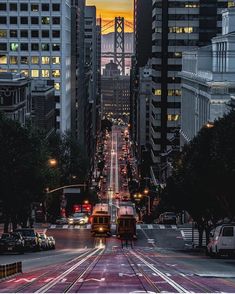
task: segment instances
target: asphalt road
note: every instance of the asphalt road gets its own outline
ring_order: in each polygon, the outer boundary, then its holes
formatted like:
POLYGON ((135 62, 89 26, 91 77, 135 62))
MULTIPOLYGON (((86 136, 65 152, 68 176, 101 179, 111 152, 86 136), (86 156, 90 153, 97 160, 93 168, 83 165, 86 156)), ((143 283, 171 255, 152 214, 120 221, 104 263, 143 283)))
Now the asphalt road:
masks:
MULTIPOLYGON (((196 250, 190 249, 188 242, 184 237, 182 228, 174 226, 141 225, 137 227, 137 240, 132 243, 122 243, 115 235, 115 230, 113 226, 112 237, 93 237, 88 227, 51 227, 37 229, 55 237, 57 249, 43 252, 29 252, 22 255, 7 254, 0 256, 0 265, 22 260, 23 266, 23 273, 0 282, 0 292, 9 293, 15 292, 28 293, 56 293, 68 292, 85 293, 158 293, 162 292, 179 293, 235 293, 235 259, 224 258, 213 259, 196 250)), ((114 128, 108 144, 109 159, 107 163, 108 176, 106 189, 111 186, 111 193, 107 193, 104 198, 113 206, 113 215, 115 219, 115 206, 119 203, 113 198, 116 193, 124 193, 123 185, 125 178, 120 175, 120 168, 118 159, 122 154, 121 148, 123 144, 120 128, 114 128)))

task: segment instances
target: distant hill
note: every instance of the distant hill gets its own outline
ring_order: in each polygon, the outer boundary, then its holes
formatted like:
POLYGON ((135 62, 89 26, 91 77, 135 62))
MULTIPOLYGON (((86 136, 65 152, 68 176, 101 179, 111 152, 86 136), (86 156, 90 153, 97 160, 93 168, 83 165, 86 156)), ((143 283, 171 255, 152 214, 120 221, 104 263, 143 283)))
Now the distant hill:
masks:
MULTIPOLYGON (((102 35, 101 40, 102 48, 102 52, 114 52, 114 33, 110 33, 102 35)), ((132 33, 125 33, 124 37, 125 39, 125 52, 128 53, 132 53, 133 51, 133 42, 134 34, 132 33)))

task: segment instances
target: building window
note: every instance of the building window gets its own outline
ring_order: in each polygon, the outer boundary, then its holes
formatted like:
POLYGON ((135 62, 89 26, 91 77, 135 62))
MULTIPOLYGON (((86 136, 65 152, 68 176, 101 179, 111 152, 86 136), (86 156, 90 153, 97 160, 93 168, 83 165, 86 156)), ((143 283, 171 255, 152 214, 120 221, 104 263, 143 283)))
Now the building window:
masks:
POLYGON ((18 43, 10 43, 10 50, 13 51, 18 51, 19 45, 18 43))
POLYGON ((155 89, 154 91, 154 95, 157 96, 161 96, 161 89, 155 89))
POLYGON ((28 17, 21 17, 21 24, 28 24, 28 17))
POLYGON ((23 64, 27 65, 29 62, 29 60, 27 56, 21 56, 20 63, 23 64))
POLYGON ((37 17, 31 17, 31 24, 39 24, 39 18, 37 17))
POLYGON ((60 44, 52 44, 52 51, 60 51, 60 44))
POLYGON ((52 19, 52 23, 55 25, 59 25, 60 23, 60 17, 53 17, 52 19))
POLYGON ((52 70, 52 77, 57 78, 61 77, 60 76, 60 70, 52 70))
POLYGON ((44 64, 50 64, 50 57, 44 56, 42 56, 41 63, 44 64))
POLYGON ((39 44, 37 43, 31 43, 31 50, 34 51, 39 51, 39 44))
POLYGON ((53 30, 52 33, 52 37, 55 38, 60 38, 60 31, 58 30, 53 30))
POLYGON ((31 33, 31 37, 34 38, 38 38, 39 36, 39 31, 37 30, 32 30, 31 33))
POLYGON ((5 55, 1 55, 0 53, 0 64, 7 64, 7 56, 5 55))
POLYGON ((26 30, 21 30, 20 33, 21 38, 28 38, 28 31, 26 30))
POLYGON ((49 38, 49 30, 42 30, 42 34, 41 32, 42 35, 42 38, 49 38))
POLYGON ((26 77, 30 76, 29 75, 29 70, 21 70, 21 74, 22 74, 26 77))
POLYGON ((2 17, 1 15, 0 20, 0 24, 7 24, 7 17, 2 17))
POLYGON ((0 3, 0 11, 6 11, 7 10, 6 3, 0 3))
POLYGON ((7 30, 0 30, 0 38, 6 38, 7 36, 7 30))
POLYGON ((20 50, 23 51, 28 51, 28 43, 21 43, 20 46, 20 50))
POLYGON ((56 82, 55 81, 54 86, 55 90, 59 91, 60 89, 60 83, 56 82))
POLYGON ((39 64, 39 57, 37 56, 32 56, 31 59, 31 63, 34 64, 39 64))
POLYGON ((50 76, 50 74, 49 70, 45 69, 47 70, 42 70, 41 72, 41 76, 44 78, 49 78, 50 76))
POLYGON ((17 30, 10 30, 10 37, 13 38, 17 38, 18 37, 18 33, 17 30))
POLYGON ((44 25, 49 25, 50 23, 50 18, 48 17, 42 17, 41 19, 41 23, 44 25))
POLYGON ((18 64, 18 57, 16 56, 10 56, 10 64, 18 64))
POLYGON ((60 64, 60 57, 52 57, 52 64, 60 64))
POLYGON ((17 17, 10 17, 10 24, 17 24, 18 22, 17 17))
POLYGON ((34 12, 38 12, 39 10, 39 5, 37 4, 31 4, 31 11, 34 12))
POLYGON ((60 11, 60 4, 52 4, 52 10, 55 11, 60 11))
POLYGON ((41 46, 41 50, 44 51, 49 51, 50 49, 50 45, 47 43, 42 43, 41 46))
POLYGON ((180 115, 178 114, 168 114, 167 116, 167 120, 170 121, 178 121, 180 119, 180 115))
POLYGON ((7 43, 0 43, 0 51, 7 51, 7 43))
POLYGON ((49 11, 49 4, 45 4, 45 3, 41 5, 42 12, 43 11, 49 11))
POLYGON ((35 70, 31 70, 31 77, 35 78, 39 77, 39 70, 33 69, 35 70))
POLYGON ((23 11, 28 11, 28 4, 26 3, 21 3, 20 6, 20 10, 23 11))
POLYGON ((17 3, 10 3, 10 11, 17 11, 17 3))

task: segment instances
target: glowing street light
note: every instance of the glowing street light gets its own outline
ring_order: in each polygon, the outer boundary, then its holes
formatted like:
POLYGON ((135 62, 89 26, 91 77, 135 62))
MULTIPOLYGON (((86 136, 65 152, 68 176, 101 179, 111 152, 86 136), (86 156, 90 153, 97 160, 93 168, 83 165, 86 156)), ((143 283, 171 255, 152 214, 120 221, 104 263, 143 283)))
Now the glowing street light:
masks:
POLYGON ((48 160, 48 162, 51 168, 52 167, 56 167, 58 162, 56 161, 58 160, 52 158, 48 160))

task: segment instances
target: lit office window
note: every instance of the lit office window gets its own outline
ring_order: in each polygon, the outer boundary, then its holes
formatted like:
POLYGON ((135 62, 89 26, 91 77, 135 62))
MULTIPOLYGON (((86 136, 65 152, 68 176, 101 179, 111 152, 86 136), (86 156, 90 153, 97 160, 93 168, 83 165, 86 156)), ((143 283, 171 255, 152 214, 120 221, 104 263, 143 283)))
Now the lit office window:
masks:
POLYGON ((18 43, 10 43, 10 50, 13 51, 18 51, 19 45, 18 43))
POLYGON ((50 57, 44 56, 42 56, 41 60, 42 64, 50 64, 50 57))
POLYGON ((178 121, 180 119, 180 115, 178 114, 168 114, 167 117, 168 121, 178 121))
POLYGON ((52 51, 60 51, 60 44, 52 44, 52 51))
POLYGON ((39 11, 39 5, 37 4, 31 4, 31 11, 33 12, 35 12, 39 11))
POLYGON ((41 23, 45 25, 51 24, 50 23, 50 17, 42 17, 41 19, 41 23))
POLYGON ((60 64, 60 57, 52 57, 52 64, 60 64))
POLYGON ((52 77, 57 78, 61 77, 60 76, 60 70, 52 70, 52 77))
POLYGON ((47 70, 42 70, 41 72, 41 76, 44 78, 49 78, 50 76, 50 74, 49 70, 45 69, 47 70))
POLYGON ((29 70, 21 70, 21 74, 22 74, 27 77, 29 76, 29 70))
POLYGON ((56 82, 55 81, 54 86, 55 90, 59 91, 60 89, 60 83, 56 82))
POLYGON ((39 70, 31 70, 31 77, 35 77, 33 78, 39 77, 39 70))
POLYGON ((154 95, 157 96, 161 96, 161 89, 155 89, 154 91, 154 95))
POLYGON ((6 38, 7 36, 7 30, 2 30, 1 28, 0 33, 0 38, 6 38))
POLYGON ((18 57, 16 56, 10 56, 10 64, 18 64, 18 57))
POLYGON ((32 56, 31 59, 31 63, 34 64, 38 64, 39 62, 39 57, 37 56, 32 56))
POLYGON ((0 64, 7 64, 7 56, 5 55, 0 55, 0 64))
POLYGON ((26 56, 21 56, 20 63, 23 64, 27 65, 29 62, 29 58, 26 56))

